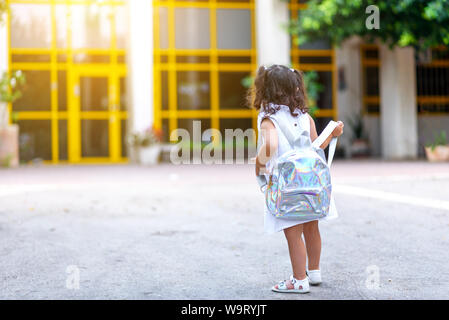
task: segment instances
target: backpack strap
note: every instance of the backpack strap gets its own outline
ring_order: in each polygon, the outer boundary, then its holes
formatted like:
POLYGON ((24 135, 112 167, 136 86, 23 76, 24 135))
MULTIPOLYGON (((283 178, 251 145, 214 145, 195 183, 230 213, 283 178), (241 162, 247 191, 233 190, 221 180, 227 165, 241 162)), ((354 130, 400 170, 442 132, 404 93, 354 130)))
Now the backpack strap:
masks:
MULTIPOLYGON (((313 147, 317 149, 319 148, 332 133, 334 129, 338 126, 337 122, 331 120, 323 131, 319 136, 312 144, 313 147)), ((337 137, 333 137, 329 145, 328 159, 327 161, 328 167, 330 167, 332 163, 335 153, 338 138, 337 137)))
MULTIPOLYGON (((311 145, 316 149, 320 148, 320 147, 332 133, 334 129, 338 126, 338 122, 331 120, 323 131, 319 136, 311 145)), ((294 148, 296 139, 290 129, 270 118, 274 122, 276 127, 279 128, 282 133, 285 137, 292 148, 294 148)), ((328 159, 327 162, 328 167, 330 167, 332 163, 335 153, 338 137, 333 137, 329 145, 328 159)))

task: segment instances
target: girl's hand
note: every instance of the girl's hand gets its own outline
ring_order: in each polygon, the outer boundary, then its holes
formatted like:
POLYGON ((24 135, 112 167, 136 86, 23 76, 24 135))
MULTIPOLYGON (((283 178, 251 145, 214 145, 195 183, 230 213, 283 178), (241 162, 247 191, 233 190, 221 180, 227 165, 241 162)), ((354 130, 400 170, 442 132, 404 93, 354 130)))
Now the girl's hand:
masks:
POLYGON ((265 167, 266 169, 265 165, 260 163, 258 157, 256 157, 255 162, 255 170, 256 176, 258 176, 264 173, 265 171, 265 167))
POLYGON ((343 133, 344 123, 342 121, 338 121, 338 126, 333 130, 332 135, 333 137, 337 137, 342 135, 343 133))

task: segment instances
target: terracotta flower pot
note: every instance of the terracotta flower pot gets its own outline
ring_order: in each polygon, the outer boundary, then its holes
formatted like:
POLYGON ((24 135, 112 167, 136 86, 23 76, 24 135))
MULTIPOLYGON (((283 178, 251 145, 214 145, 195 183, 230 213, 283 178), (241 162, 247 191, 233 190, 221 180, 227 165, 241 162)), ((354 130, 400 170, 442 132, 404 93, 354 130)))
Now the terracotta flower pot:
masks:
POLYGON ((425 150, 428 161, 433 162, 449 161, 449 145, 444 145, 446 146, 439 145, 441 146, 437 146, 433 149, 433 151, 431 147, 425 147, 425 150))
POLYGON ((9 125, 4 127, 0 127, 0 166, 11 167, 18 167, 19 163, 19 126, 14 124, 15 125, 9 125))

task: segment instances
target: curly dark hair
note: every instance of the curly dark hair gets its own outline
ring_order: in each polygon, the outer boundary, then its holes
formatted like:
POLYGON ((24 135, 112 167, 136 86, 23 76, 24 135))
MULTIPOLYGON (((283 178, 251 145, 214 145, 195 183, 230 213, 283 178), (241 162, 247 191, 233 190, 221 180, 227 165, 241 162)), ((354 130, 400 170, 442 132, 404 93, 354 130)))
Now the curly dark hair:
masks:
POLYGON ((268 68, 264 66, 259 67, 254 83, 254 86, 249 90, 247 98, 249 105, 257 110, 262 108, 265 113, 272 114, 279 110, 279 105, 285 105, 289 107, 292 116, 298 116, 298 110, 304 113, 308 111, 307 96, 302 72, 282 65, 273 65, 268 68))

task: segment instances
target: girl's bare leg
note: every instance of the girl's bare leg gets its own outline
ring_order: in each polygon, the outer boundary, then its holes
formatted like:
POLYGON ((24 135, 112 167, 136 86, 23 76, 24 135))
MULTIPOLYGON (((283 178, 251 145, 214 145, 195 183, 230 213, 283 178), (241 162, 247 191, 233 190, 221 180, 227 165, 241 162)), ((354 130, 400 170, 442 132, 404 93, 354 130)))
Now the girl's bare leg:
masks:
POLYGON ((293 275, 296 279, 301 280, 306 278, 306 272, 305 274, 306 264, 306 251, 304 243, 302 239, 303 225, 301 224, 283 230, 288 243, 289 252, 293 271, 293 275))
POLYGON ((307 253, 308 259, 308 270, 317 270, 319 269, 321 250, 321 239, 318 225, 318 221, 311 221, 303 225, 303 230, 307 253))

